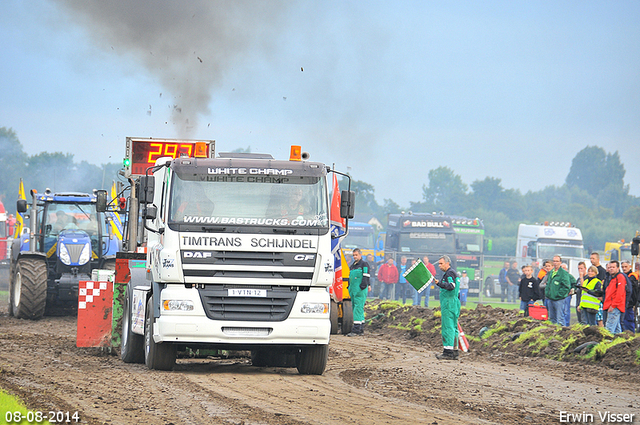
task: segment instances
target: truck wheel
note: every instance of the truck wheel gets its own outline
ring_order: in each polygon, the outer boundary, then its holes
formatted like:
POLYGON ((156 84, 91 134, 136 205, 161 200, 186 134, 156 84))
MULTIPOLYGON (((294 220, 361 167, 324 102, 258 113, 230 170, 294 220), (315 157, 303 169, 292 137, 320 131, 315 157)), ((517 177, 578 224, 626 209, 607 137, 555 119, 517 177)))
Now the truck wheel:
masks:
POLYGON ((129 284, 126 291, 123 309, 122 326, 121 353, 121 359, 126 363, 144 363, 145 359, 144 342, 144 336, 136 334, 131 331, 131 305, 132 295, 131 284, 129 284))
POLYGON ((326 367, 328 356, 328 345, 312 345, 300 349, 296 356, 296 366, 299 373, 307 375, 322 375, 326 367))
POLYGON ((353 315, 352 304, 351 300, 343 300, 342 305, 342 325, 341 330, 343 335, 346 335, 350 333, 353 327, 353 315))
POLYGON ((150 369, 159 370, 171 370, 175 363, 177 355, 176 345, 168 343, 156 343, 153 338, 153 327, 154 323, 153 312, 152 297, 150 297, 147 303, 146 309, 145 320, 144 345, 145 361, 146 366, 150 369))
POLYGON ((43 317, 45 311, 47 290, 47 267, 45 262, 37 259, 29 258, 25 258, 17 262, 10 289, 10 312, 14 317, 28 319, 37 320, 43 317))
POLYGON ((330 307, 330 315, 331 329, 330 334, 338 334, 339 327, 338 316, 338 307, 339 309, 337 302, 331 300, 330 307))

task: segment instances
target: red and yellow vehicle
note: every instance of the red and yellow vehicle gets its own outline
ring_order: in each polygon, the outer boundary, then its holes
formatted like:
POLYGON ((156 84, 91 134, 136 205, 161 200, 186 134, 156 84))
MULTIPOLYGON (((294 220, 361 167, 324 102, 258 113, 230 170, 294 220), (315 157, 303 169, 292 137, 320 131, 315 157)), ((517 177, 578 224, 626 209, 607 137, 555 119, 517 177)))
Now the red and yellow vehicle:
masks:
POLYGON ((353 313, 351 301, 348 289, 349 281, 349 265, 345 257, 344 252, 340 248, 341 262, 341 274, 342 276, 341 283, 336 282, 330 287, 331 301, 330 315, 331 323, 331 334, 338 334, 339 329, 344 336, 352 331, 353 324, 353 313))
POLYGON ((9 250, 15 227, 15 219, 13 216, 8 214, 2 202, 0 202, 0 266, 8 266, 9 262, 9 250))

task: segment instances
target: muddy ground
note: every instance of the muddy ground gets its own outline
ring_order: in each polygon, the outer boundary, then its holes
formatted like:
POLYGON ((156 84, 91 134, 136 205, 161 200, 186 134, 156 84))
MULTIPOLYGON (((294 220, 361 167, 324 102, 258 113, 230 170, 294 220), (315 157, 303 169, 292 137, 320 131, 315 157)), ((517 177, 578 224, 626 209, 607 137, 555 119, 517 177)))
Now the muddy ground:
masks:
MULTIPOLYGON (((587 358, 588 350, 575 354, 574 349, 584 340, 612 340, 596 331, 580 338, 571 336, 584 334, 584 329, 564 329, 541 326, 540 322, 522 318, 514 311, 484 307, 462 313, 461 326, 471 338, 471 350, 455 362, 436 361, 435 353, 441 350, 438 311, 416 307, 399 308, 393 304, 368 302, 366 336, 360 337, 332 336, 327 371, 321 376, 300 376, 295 369, 253 367, 246 356, 228 358, 179 359, 173 372, 148 371, 143 365, 124 364, 119 358, 96 349, 75 347, 76 321, 75 317, 48 317, 36 322, 7 317, 6 300, 0 302, 0 387, 21 397, 31 409, 78 412, 82 423, 91 424, 377 424, 560 424, 560 411, 593 414, 599 424, 598 412, 640 414, 639 368, 635 363, 636 342, 632 339, 587 358)), ((6 414, 0 405, 1 423, 6 414)))

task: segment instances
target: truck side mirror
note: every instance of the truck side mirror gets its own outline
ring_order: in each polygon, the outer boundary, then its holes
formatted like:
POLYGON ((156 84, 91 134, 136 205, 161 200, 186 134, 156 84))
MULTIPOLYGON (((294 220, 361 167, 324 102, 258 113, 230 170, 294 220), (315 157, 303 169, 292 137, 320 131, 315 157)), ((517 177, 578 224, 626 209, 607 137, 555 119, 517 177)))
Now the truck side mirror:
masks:
POLYGON ((639 255, 640 247, 640 236, 637 236, 633 238, 631 245, 631 252, 632 256, 637 256, 639 255))
POLYGON ((21 199, 17 201, 17 208, 16 208, 18 213, 23 213, 27 212, 28 206, 27 201, 22 199, 21 199))
POLYGON ((106 212, 107 208, 107 194, 106 190, 97 190, 96 193, 96 211, 100 213, 106 212))
POLYGON ((341 192, 341 197, 340 216, 343 218, 353 219, 355 212, 355 192, 345 190, 341 192))
POLYGON ((150 220, 155 220, 157 216, 157 209, 154 205, 150 205, 145 208, 144 217, 145 219, 150 220))
POLYGON ((140 176, 140 192, 139 196, 140 200, 144 203, 149 204, 153 202, 154 194, 154 187, 155 181, 153 176, 140 176))

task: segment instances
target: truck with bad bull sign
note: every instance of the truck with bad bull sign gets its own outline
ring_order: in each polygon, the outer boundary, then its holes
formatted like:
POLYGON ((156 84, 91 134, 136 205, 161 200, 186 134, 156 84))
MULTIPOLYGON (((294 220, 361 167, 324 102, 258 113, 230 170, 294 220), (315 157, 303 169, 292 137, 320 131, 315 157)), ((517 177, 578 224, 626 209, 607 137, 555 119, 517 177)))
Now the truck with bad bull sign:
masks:
MULTIPOLYGON (((126 362, 145 362, 149 369, 170 370, 175 363, 177 353, 187 349, 250 350, 253 366, 296 366, 300 374, 322 374, 326 367, 330 331, 329 288, 334 278, 334 258, 331 251, 327 174, 335 171, 320 163, 293 158, 287 161, 260 154, 222 154, 215 159, 213 141, 201 142, 127 138, 127 151, 132 162, 125 171, 133 184, 129 205, 129 223, 142 223, 131 227, 126 247, 131 254, 146 248, 146 279, 131 275, 125 294, 122 324, 121 358, 126 362), (197 155, 156 157, 144 155, 145 149, 150 153, 188 151, 197 155), (179 149, 164 149, 164 143, 178 145, 179 149), (205 143, 204 147, 189 147, 189 143, 205 143), (154 144, 152 151, 144 144, 154 144), (138 165, 136 158, 147 163, 138 165)), ((341 216, 353 218, 353 192, 343 191, 341 216)), ((299 147, 292 147, 292 153, 300 152, 299 147)))
MULTIPOLYGON (((457 261, 455 231, 450 217, 443 214, 415 213, 388 214, 388 224, 385 243, 385 254, 394 259, 397 265, 403 256, 409 260, 427 257, 434 265, 442 255, 447 255, 451 258, 453 270, 457 270, 457 261)), ((443 272, 436 267, 436 279, 440 279, 443 272)), ((431 295, 438 297, 438 287, 433 284, 432 289, 437 291, 431 295)), ((413 289, 408 286, 404 289, 412 293, 413 289)))

